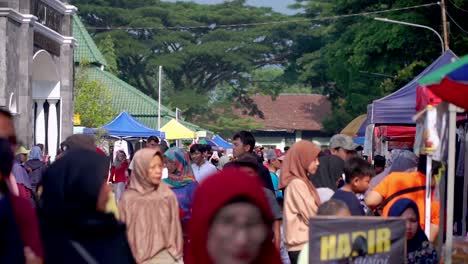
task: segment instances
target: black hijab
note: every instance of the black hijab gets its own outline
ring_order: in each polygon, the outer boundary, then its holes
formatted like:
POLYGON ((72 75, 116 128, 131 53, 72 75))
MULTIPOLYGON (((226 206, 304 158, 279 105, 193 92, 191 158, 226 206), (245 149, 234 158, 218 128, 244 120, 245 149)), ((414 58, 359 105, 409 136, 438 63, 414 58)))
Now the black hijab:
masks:
POLYGON ((46 171, 43 177, 43 191, 41 199, 40 214, 41 226, 45 251, 45 263, 83 263, 83 256, 88 255, 95 259, 97 263, 135 263, 126 238, 125 225, 117 220, 112 214, 101 212, 96 209, 99 194, 108 174, 109 161, 107 157, 94 151, 83 149, 71 149, 65 153, 63 157, 52 164, 46 171), (88 252, 83 255, 83 251, 88 252))
POLYGON ((63 157, 52 164, 46 171, 43 177, 43 187, 41 211, 47 219, 53 221, 57 218, 61 219, 62 224, 64 218, 68 221, 76 221, 87 217, 96 214, 96 205, 101 188, 107 176, 108 166, 108 160, 105 156, 89 150, 80 149, 78 150, 70 150, 63 157))
MULTIPOLYGON (((402 215, 404 211, 408 208, 412 208, 416 214, 418 224, 419 223, 420 217, 418 208, 416 203, 411 200, 407 198, 402 198, 395 202, 392 206, 389 211, 388 216, 393 216, 397 217, 402 215)), ((427 237, 419 224, 418 225, 418 228, 414 237, 407 241, 407 252, 410 253, 419 250, 422 246, 424 242, 428 241, 427 237)))

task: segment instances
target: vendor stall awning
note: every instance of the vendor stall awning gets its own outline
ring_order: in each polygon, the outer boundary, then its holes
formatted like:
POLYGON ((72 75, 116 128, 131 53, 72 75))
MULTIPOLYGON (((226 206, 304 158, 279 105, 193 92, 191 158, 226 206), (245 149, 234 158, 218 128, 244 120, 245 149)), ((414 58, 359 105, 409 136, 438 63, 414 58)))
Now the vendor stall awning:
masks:
POLYGON ((196 137, 196 133, 183 125, 173 118, 171 121, 170 121, 164 126, 161 129, 162 132, 165 132, 165 138, 169 140, 188 139, 193 139, 196 137))
POLYGON ((430 73, 452 62, 452 59, 458 58, 452 51, 448 50, 441 56, 410 82, 395 92, 383 98, 373 101, 370 108, 368 111, 369 120, 371 124, 386 124, 413 125, 416 123, 411 119, 416 113, 416 90, 419 84, 419 80, 430 73))
POLYGON ((344 134, 353 137, 357 136, 358 131, 367 119, 367 114, 363 114, 365 115, 361 115, 352 120, 341 132, 341 134, 344 134))
MULTIPOLYGON (((143 138, 153 136, 164 138, 164 133, 147 127, 138 121, 126 112, 122 112, 109 123, 100 128, 101 129, 106 131, 108 136, 123 137, 141 137, 143 138)), ((88 134, 93 134, 96 132, 95 129, 84 129, 83 133, 88 134)))
POLYGON ((232 149, 233 147, 233 145, 224 139, 220 136, 219 135, 215 135, 212 139, 218 146, 223 148, 226 149, 232 149))

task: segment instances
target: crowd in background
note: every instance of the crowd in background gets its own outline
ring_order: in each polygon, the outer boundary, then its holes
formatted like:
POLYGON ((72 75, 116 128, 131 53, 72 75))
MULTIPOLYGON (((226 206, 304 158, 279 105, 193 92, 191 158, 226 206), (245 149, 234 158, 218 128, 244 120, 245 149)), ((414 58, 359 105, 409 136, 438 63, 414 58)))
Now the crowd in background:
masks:
MULTIPOLYGON (((381 156, 375 158, 372 165, 359 154, 360 148, 350 137, 339 134, 331 138, 328 152, 308 140, 300 141, 283 150, 266 149, 256 145, 255 138, 250 132, 242 131, 232 136, 233 156, 212 150, 207 145, 193 144, 187 149, 169 146, 155 137, 147 138, 146 147, 139 150, 131 157, 121 150, 112 158, 95 145, 93 137, 85 135, 72 135, 61 144, 60 154, 51 163, 42 144, 33 146, 30 152, 17 144, 11 113, 0 110, 0 234, 0 263, 275 263, 308 263, 309 218, 319 215, 333 215, 339 217, 362 216, 400 216, 406 219, 407 263, 437 263, 438 256, 431 243, 435 240, 439 227, 438 202, 433 198, 430 237, 424 234, 424 206, 425 172, 418 157, 408 150, 394 150, 388 160, 381 156)), ((439 167, 433 166, 435 174, 439 167)))

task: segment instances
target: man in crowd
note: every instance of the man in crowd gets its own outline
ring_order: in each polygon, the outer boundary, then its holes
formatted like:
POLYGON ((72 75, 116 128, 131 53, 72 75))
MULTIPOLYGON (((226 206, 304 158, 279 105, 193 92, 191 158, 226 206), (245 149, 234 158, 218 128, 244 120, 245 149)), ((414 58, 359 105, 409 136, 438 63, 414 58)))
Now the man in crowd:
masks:
MULTIPOLYGON (((151 136, 147 138, 145 148, 154 149, 160 149, 159 140, 156 136, 151 136)), ((133 160, 132 160, 129 166, 129 170, 133 170, 134 168, 133 160)))
MULTIPOLYGON (((255 139, 252 133, 247 131, 240 131, 233 136, 233 147, 234 157, 237 159, 241 157, 246 154, 253 154, 255 146, 255 139)), ((258 157, 258 161, 261 166, 259 166, 258 174, 262 179, 264 181, 265 187, 274 192, 273 184, 268 169, 263 165, 263 160, 258 157)))
POLYGON ((190 153, 192 162, 191 166, 196 180, 200 183, 206 178, 216 173, 217 171, 216 167, 212 164, 206 159, 206 154, 207 150, 206 145, 200 144, 195 144, 190 147, 190 153))
POLYGON ((332 137, 330 141, 330 147, 331 155, 323 156, 319 158, 320 164, 316 173, 311 179, 315 187, 320 188, 329 188, 332 190, 336 190, 339 182, 342 178, 344 166, 344 162, 355 155, 356 151, 360 146, 356 144, 352 141, 351 137, 343 134, 337 134, 332 137))
POLYGON ((283 158, 284 160, 284 155, 278 157, 277 153, 273 149, 269 149, 266 155, 266 156, 268 163, 268 167, 273 184, 273 185, 275 189, 277 199, 278 198, 283 198, 282 191, 278 190, 279 182, 279 177, 280 175, 278 173, 281 168, 282 162, 283 158))

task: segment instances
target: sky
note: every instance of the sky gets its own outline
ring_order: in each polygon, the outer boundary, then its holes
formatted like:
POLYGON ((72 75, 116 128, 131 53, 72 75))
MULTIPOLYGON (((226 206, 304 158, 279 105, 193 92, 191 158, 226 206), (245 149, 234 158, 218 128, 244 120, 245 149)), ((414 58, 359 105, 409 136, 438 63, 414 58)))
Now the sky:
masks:
MULTIPOLYGON (((293 14, 297 12, 295 11, 287 8, 287 6, 292 4, 296 1, 292 0, 247 0, 247 4, 249 5, 263 7, 272 7, 273 11, 280 12, 286 14, 293 14)), ((190 1, 201 4, 216 4, 224 2, 224 0, 178 0, 181 1, 185 1, 190 2, 190 1)), ((165 1, 172 2, 176 2, 176 0, 163 0, 165 1)))

